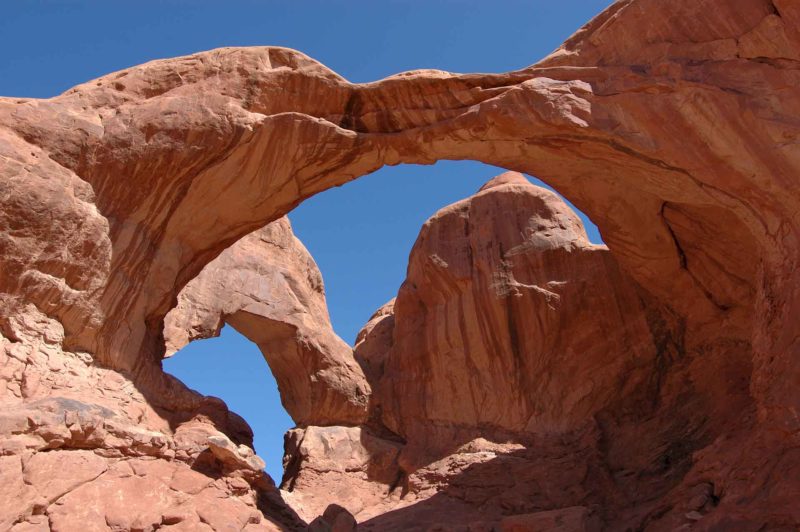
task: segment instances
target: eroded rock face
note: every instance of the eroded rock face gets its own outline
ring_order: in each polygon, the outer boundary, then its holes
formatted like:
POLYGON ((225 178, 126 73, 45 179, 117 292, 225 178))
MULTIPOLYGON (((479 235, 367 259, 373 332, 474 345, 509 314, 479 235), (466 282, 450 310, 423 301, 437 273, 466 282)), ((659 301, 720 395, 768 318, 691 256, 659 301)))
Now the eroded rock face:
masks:
MULTIPOLYGON (((105 76, 47 100, 0 98, 0 399, 10 420, 2 426, 3 470, 11 489, 0 523, 29 528, 55 522, 57 501, 47 506, 16 475, 38 451, 91 451, 108 462, 100 477, 69 492, 100 490, 93 483, 121 477, 116 462, 148 456, 166 468, 207 467, 232 505, 276 495, 255 471, 236 478, 236 466, 249 461, 247 428, 220 403, 195 395, 162 373, 164 319, 185 286, 228 246, 288 212, 304 198, 389 164, 472 159, 538 176, 554 186, 596 222, 626 284, 612 287, 622 302, 634 285, 655 352, 655 362, 634 337, 605 336, 643 365, 630 373, 653 377, 642 382, 617 382, 617 392, 587 391, 599 404, 585 405, 580 391, 535 388, 541 395, 520 397, 518 383, 508 389, 514 399, 489 397, 486 411, 475 406, 482 389, 459 367, 455 397, 470 391, 463 414, 442 400, 398 406, 389 387, 426 390, 443 379, 429 346, 449 346, 458 336, 426 339, 408 362, 433 369, 431 383, 376 383, 366 427, 383 437, 389 428, 412 438, 419 416, 433 414, 445 432, 422 435, 435 444, 431 457, 407 444, 398 461, 410 485, 429 468, 432 480, 445 487, 408 512, 385 514, 398 527, 410 516, 494 521, 524 515, 505 523, 602 520, 605 524, 654 529, 791 527, 797 525, 800 344, 797 336, 800 294, 795 266, 800 262, 798 78, 800 7, 788 0, 620 0, 545 59, 521 71, 483 76, 419 70, 369 84, 352 84, 300 53, 280 48, 225 49, 150 63, 105 76), (535 434, 517 450, 472 443, 476 422, 480 433, 535 434), (457 427, 457 452, 443 457, 441 447, 457 427), (228 437, 221 450, 213 454, 207 438, 228 437), (509 478, 506 462, 517 464, 517 477, 509 478), (229 486, 241 477, 250 488, 229 486), (557 432, 537 436, 536 426, 557 432)), ((403 367, 394 354, 408 339, 393 333, 392 350, 381 356, 376 334, 366 373, 391 374, 403 367)), ((427 330, 399 322, 412 314, 401 300, 437 307, 406 288, 398 297, 394 329, 427 330)), ((100 498, 93 520, 123 526, 112 502, 100 498)), ((542 358, 548 384, 565 381, 556 356, 542 358)), ((145 528, 177 519, 147 511, 133 527, 145 528)), ((455 270, 424 258, 418 266, 423 276, 455 270)), ((514 282, 541 287, 540 278, 512 268, 514 282)), ((496 319, 509 312, 489 303, 474 303, 496 319)), ((195 512, 181 522, 223 526, 195 512)), ((591 279, 579 261, 558 268, 591 279)), ((480 356, 468 333, 460 356, 480 356)), ((360 389, 357 376, 327 398, 360 389)), ((518 302, 531 306, 535 294, 506 283, 523 294, 518 302)), ((486 368, 494 383, 508 382, 497 368, 486 368)), ((455 319, 445 314, 437 322, 453 329, 455 319)), ((495 341, 499 348, 513 347, 508 335, 495 341)), ((602 255, 576 246, 574 256, 602 255)), ((331 510, 327 517, 347 521, 345 514, 331 510)), ((469 290, 450 301, 475 299, 469 290)), ((478 253, 476 264, 497 265, 478 253)), ((452 257, 448 267, 471 262, 452 257)), ((275 500, 258 508, 282 508, 275 500)), ((582 352, 594 348, 584 337, 582 352)), ((290 514, 286 526, 300 525, 290 514)))
POLYGON ((201 397, 173 379, 163 384, 175 406, 171 411, 153 408, 153 401, 138 391, 134 383, 117 372, 95 366, 89 355, 65 352, 57 345, 27 335, 23 328, 15 328, 17 342, 0 337, 0 365, 3 369, 3 406, 0 423, 0 530, 221 530, 233 525, 253 530, 283 530, 301 523, 283 503, 271 480, 263 471, 264 463, 252 451, 252 432, 243 420, 229 411, 221 400, 201 397))
POLYGON ((276 377, 284 406, 297 424, 357 424, 365 420, 369 387, 360 368, 353 358, 352 349, 332 331, 325 299, 322 277, 312 257, 292 232, 288 218, 282 218, 245 237, 222 253, 185 287, 178 297, 178 304, 166 317, 164 335, 169 355, 193 340, 218 335, 224 323, 230 324, 258 345, 276 377))
POLYGON ((422 461, 447 454, 449 450, 489 430, 531 434, 561 432, 580 427, 620 396, 621 389, 639 386, 656 360, 656 342, 647 318, 647 296, 620 270, 606 247, 591 245, 576 214, 552 192, 531 185, 521 174, 507 173, 489 182, 475 195, 440 211, 424 225, 411 254, 407 277, 394 304, 393 343, 380 379, 382 419, 388 428, 419 446, 422 461))
MULTIPOLYGON (((747 348, 712 338, 699 345, 686 342, 683 322, 622 271, 607 248, 589 243, 580 220, 559 197, 510 171, 491 180, 473 196, 443 209, 426 222, 410 255, 408 273, 396 299, 381 308, 359 334, 354 354, 373 384, 368 430, 400 448, 391 466, 396 472, 393 482, 366 479, 389 490, 381 502, 364 506, 365 479, 356 473, 336 482, 359 491, 339 490, 334 502, 347 508, 369 530, 401 529, 412 522, 421 528, 481 523, 488 528, 553 527, 563 522, 566 529, 622 528, 642 525, 657 506, 687 504, 668 496, 693 465, 690 448, 701 448, 741 422, 754 409, 747 388, 747 348), (709 377, 713 372, 726 376, 725 382, 709 377)), ((338 454, 347 454, 352 444, 328 441, 326 445, 288 446, 286 451, 296 462, 291 478, 305 478, 327 472, 313 482, 282 484, 292 501, 313 501, 338 454)), ((710 512, 717 488, 689 483, 692 490, 705 493, 668 526, 688 524, 710 512)))
POLYGON ((398 458, 402 442, 383 438, 368 427, 344 427, 340 426, 322 427, 313 426, 290 430, 285 437, 286 456, 284 460, 285 474, 281 492, 285 501, 307 522, 313 521, 315 517, 322 515, 331 504, 343 507, 359 521, 364 521, 404 505, 398 485, 401 480, 398 458))

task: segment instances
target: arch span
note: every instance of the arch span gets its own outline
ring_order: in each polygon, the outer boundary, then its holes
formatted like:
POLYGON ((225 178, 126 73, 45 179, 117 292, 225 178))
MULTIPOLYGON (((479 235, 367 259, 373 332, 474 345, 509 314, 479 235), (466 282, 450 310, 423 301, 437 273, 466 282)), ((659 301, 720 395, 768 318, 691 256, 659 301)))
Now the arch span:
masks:
MULTIPOLYGON (((776 462, 763 465, 763 455, 785 458, 800 429, 798 381, 800 290, 795 267, 800 261, 800 160, 796 63, 800 57, 799 6, 779 0, 619 0, 551 55, 526 69, 503 74, 453 74, 437 71, 412 71, 369 84, 352 84, 301 53, 279 48, 224 49, 150 63, 105 76, 47 100, 0 98, 0 225, 4 230, 0 247, 0 333, 13 344, 29 345, 35 335, 45 351, 63 347, 80 371, 100 371, 112 381, 127 373, 155 406, 180 404, 178 385, 165 378, 159 364, 164 351, 164 319, 185 286, 220 253, 243 236, 282 216, 305 198, 390 164, 433 162, 442 159, 471 159, 541 177, 595 221, 620 267, 653 298, 676 314, 685 344, 702 346, 704 338, 752 350, 751 392, 764 430, 750 430, 751 420, 742 420, 742 448, 767 449, 750 457, 762 472, 788 469, 776 462)), ((11 378, 17 398, 37 392, 20 365, 11 378)), ((225 444, 216 451, 238 467, 253 465, 225 444)))
POLYGON ((168 355, 173 354, 191 341, 218 335, 226 322, 258 346, 276 378, 284 406, 297 425, 356 425, 366 420, 367 406, 370 388, 348 345, 335 334, 330 323, 321 275, 314 260, 300 241, 294 236, 288 219, 283 217, 246 236, 224 251, 180 292, 177 306, 167 315, 164 333, 168 355))
MULTIPOLYGON (((7 148, 21 152, 22 164, 75 189, 102 235, 89 264, 56 265, 55 272, 16 281, 25 297, 41 308, 56 307, 53 300, 74 299, 69 311, 50 309, 64 323, 70 347, 91 351, 103 364, 138 373, 159 359, 161 322, 182 287, 233 241, 284 213, 306 197, 389 164, 431 162, 438 159, 473 159, 542 177, 596 221, 617 259, 643 286, 698 324, 726 320, 733 335, 748 336, 757 284, 767 285, 772 298, 789 298, 789 292, 771 284, 794 252, 793 200, 797 193, 790 178, 796 165, 790 148, 776 149, 759 140, 795 134, 785 89, 783 109, 768 104, 766 82, 776 93, 788 84, 788 71, 771 61, 753 61, 689 47, 691 36, 675 32, 672 46, 652 44, 654 29, 637 40, 624 32, 637 11, 625 2, 616 4, 550 57, 524 70, 499 75, 459 75, 428 71, 413 72, 362 85, 352 84, 300 53, 278 48, 223 49, 178 59, 153 62, 95 80, 50 100, 4 100, 1 111, 7 148), (726 258, 760 256, 760 264, 726 258), (617 47, 597 48, 600 36, 617 47), (756 267, 766 274, 757 282, 756 267), (726 75, 734 67, 741 76, 726 75)), ((717 1, 733 20, 730 34, 750 34, 766 14, 754 8, 743 14, 717 1)), ((652 5, 650 17, 690 7, 652 5)), ((79 203, 64 207, 84 217, 79 203)), ((761 305, 781 307, 761 298, 761 305)))

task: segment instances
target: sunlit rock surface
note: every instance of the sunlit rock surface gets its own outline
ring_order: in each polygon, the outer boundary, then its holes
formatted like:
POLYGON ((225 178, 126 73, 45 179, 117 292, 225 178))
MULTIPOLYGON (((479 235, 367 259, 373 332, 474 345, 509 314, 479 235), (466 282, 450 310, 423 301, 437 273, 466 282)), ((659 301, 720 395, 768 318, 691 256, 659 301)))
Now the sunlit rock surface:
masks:
MULTIPOLYGON (((510 321, 517 327, 561 326, 596 303, 605 312, 584 323, 624 323, 627 331, 605 330, 591 338, 576 324, 569 338, 549 337, 556 352, 536 345, 537 367, 519 365, 502 374, 516 346, 502 327, 491 350, 473 343, 479 332, 454 330, 459 299, 467 315, 507 316, 496 302, 484 303, 461 285, 488 278, 457 273, 447 312, 403 286, 392 319, 382 318, 364 372, 375 391, 367 400, 356 366, 330 352, 320 359, 355 371, 315 397, 335 397, 337 417, 367 413, 361 430, 404 446, 398 457, 397 508, 366 521, 375 527, 408 529, 410 523, 500 523, 507 528, 548 523, 648 529, 790 529, 798 525, 800 413, 800 305, 798 211, 800 6, 788 0, 620 0, 590 22, 553 54, 528 68, 505 74, 454 74, 423 69, 367 84, 353 84, 301 53, 281 48, 224 49, 141 65, 88 82, 52 99, 0 98, 0 398, 2 402, 0 527, 70 529, 74 517, 87 529, 305 527, 253 464, 248 427, 218 401, 193 394, 160 370, 165 349, 164 320, 186 285, 233 243, 284 215, 305 198, 390 164, 472 159, 541 177, 596 222, 610 251, 591 250, 574 241, 575 251, 524 275, 504 248, 505 286, 524 294, 505 298, 529 312, 545 295, 514 282, 556 293, 567 316, 538 323, 548 310, 510 321), (571 308, 568 293, 542 286, 543 274, 567 272, 592 280, 581 256, 611 273, 585 292, 601 299, 571 308), (443 357, 468 354, 497 366, 454 369, 451 396, 464 404, 396 397, 401 390, 441 390, 443 357), (184 469, 202 473, 214 487, 166 488, 184 469), (407 323, 415 297, 442 328, 407 323), (602 366, 595 371, 560 366, 569 349, 602 366), (432 370, 415 384, 391 379, 406 364, 432 370), (41 452, 68 453, 51 483, 41 452), (167 497, 177 497, 186 514, 164 513, 167 497), (589 374, 592 380, 565 391, 557 386, 589 374), (388 327, 394 328, 389 353, 378 348, 388 327), (423 349, 400 361, 395 355, 416 342, 423 349), (611 301, 624 301, 623 320, 614 316, 611 301), (633 365, 619 381, 609 378, 627 362, 633 365), (415 504, 410 495, 430 488, 430 497, 415 504), (213 498, 216 514, 203 516, 207 496, 213 498), (435 335, 429 338, 403 338, 403 330, 435 335), (514 382, 488 393, 480 385, 514 382), (420 438, 433 443, 431 450, 413 447, 420 438), (438 346, 470 348, 437 354, 438 346)), ((434 259, 412 257, 412 277, 447 270, 434 259)), ((446 264, 498 266, 479 252, 472 261, 452 259, 446 264)), ((326 517, 345 524, 349 515, 333 507, 326 517)), ((442 242, 442 256, 458 248, 442 242)))
POLYGON ((180 292, 177 306, 167 315, 164 332, 168 353, 173 353, 193 340, 218 335, 225 322, 229 323, 258 345, 277 380, 284 406, 297 424, 358 424, 365 419, 369 388, 359 366, 354 360, 351 348, 333 332, 325 300, 322 277, 312 257, 292 232, 288 219, 282 218, 246 236, 224 251, 180 292))

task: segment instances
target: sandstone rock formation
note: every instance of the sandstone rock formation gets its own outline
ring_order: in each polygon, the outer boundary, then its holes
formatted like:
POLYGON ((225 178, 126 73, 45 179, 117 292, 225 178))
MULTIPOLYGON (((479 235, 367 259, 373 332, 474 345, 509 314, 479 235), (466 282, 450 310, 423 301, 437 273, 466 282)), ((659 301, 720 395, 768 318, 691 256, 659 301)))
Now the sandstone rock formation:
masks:
POLYGON ((412 251, 407 276, 394 305, 393 343, 380 380, 382 419, 387 427, 418 447, 424 455, 409 461, 427 463, 487 430, 549 434, 579 428, 619 397, 622 388, 635 388, 650 377, 648 369, 656 363, 658 338, 647 318, 647 297, 622 273, 606 247, 591 245, 576 214, 552 192, 533 186, 520 174, 506 173, 487 183, 477 195, 441 210, 425 224, 412 251))
POLYGON ((63 352, 57 346, 20 333, 17 341, 0 341, 4 389, 0 433, 0 530, 223 530, 232 526, 249 530, 281 530, 298 522, 293 512, 286 508, 273 484, 263 471, 264 462, 252 452, 252 434, 248 426, 219 400, 196 395, 172 379, 170 388, 176 407, 172 412, 153 408, 150 401, 128 379, 111 370, 96 367, 89 356, 63 352), (21 382, 21 389, 12 385, 21 382))
POLYGON ((285 408, 299 425, 329 424, 357 424, 365 420, 369 388, 359 366, 354 361, 351 348, 333 332, 324 295, 322 278, 315 262, 303 245, 293 234, 288 218, 282 218, 246 236, 224 251, 184 288, 178 297, 178 305, 166 316, 164 332, 168 355, 173 354, 190 341, 217 335, 226 321, 258 345, 276 377, 285 408))
MULTIPOLYGON (((702 358, 678 336, 680 320, 621 271, 607 247, 589 244, 581 221, 555 193, 532 185, 521 174, 509 172, 492 179, 473 196, 443 209, 426 222, 410 255, 408 275, 395 300, 381 308, 360 333, 354 353, 374 386, 369 419, 356 445, 353 437, 342 439, 343 428, 324 428, 325 442, 318 444, 320 428, 298 429, 292 439, 303 441, 286 449, 293 462, 285 499, 317 516, 331 500, 347 509, 368 529, 380 530, 481 523, 488 529, 558 529, 554 522, 581 523, 564 529, 626 528, 642 525, 691 466, 691 457, 679 446, 708 443, 735 424, 748 408, 747 361, 709 339, 702 358), (333 485, 348 486, 321 502, 313 497, 333 485), (373 456, 350 467, 346 456, 373 456), (726 375, 725 381, 704 377, 710 371, 726 375), (380 463, 382 475, 369 474, 380 463), (381 434, 386 452, 374 439, 381 434)), ((713 489, 700 482, 696 500, 668 503, 688 505, 667 527, 691 524, 685 513, 701 518, 712 508, 713 489)))
MULTIPOLYGON (((218 514, 241 527, 302 526, 258 470, 245 424, 217 401, 200 397, 163 373, 164 320, 186 285, 234 242, 285 214, 303 199, 389 164, 471 159, 535 175, 555 187, 596 222, 610 251, 597 253, 574 241, 576 259, 525 277, 512 260, 503 281, 528 312, 538 291, 511 284, 538 285, 547 271, 567 271, 591 280, 586 259, 627 282, 593 290, 602 301, 641 299, 625 311, 630 323, 607 312, 594 320, 633 327, 629 334, 604 330, 602 339, 633 358, 629 382, 621 379, 609 393, 605 365, 598 386, 574 391, 549 388, 573 377, 555 363, 564 355, 536 345, 545 381, 519 380, 543 395, 488 396, 484 412, 474 373, 459 371, 457 394, 470 390, 464 413, 442 401, 398 405, 392 390, 424 390, 443 380, 433 346, 470 346, 460 352, 481 356, 472 339, 436 329, 407 367, 433 365, 432 383, 389 382, 406 364, 393 354, 418 340, 399 337, 400 331, 429 331, 406 320, 416 298, 427 312, 439 309, 407 286, 398 296, 395 317, 377 316, 369 333, 393 327, 391 350, 383 355, 376 344, 366 371, 375 390, 363 430, 387 442, 409 437, 400 454, 401 486, 441 484, 427 500, 375 518, 397 527, 411 519, 500 519, 506 529, 546 522, 653 529, 778 529, 798 526, 800 373, 800 286, 795 268, 800 260, 798 79, 800 6, 788 0, 619 0, 547 58, 517 72, 487 75, 416 71, 367 84, 352 84, 299 52, 278 48, 224 49, 141 65, 94 80, 48 100, 0 98, 0 370, 2 487, 0 527, 70 529, 69 518, 85 510, 82 527, 148 529, 162 526, 221 529, 224 525, 201 513, 212 496, 218 514), (204 481, 168 488, 186 470, 200 471, 214 486, 197 489, 204 481), (416 433, 415 423, 429 413, 446 432, 416 433), (444 498, 461 500, 477 514, 440 512, 444 498), (65 453, 51 487, 45 453, 65 453), (497 442, 502 431, 531 433, 533 442, 497 442), (131 501, 144 489, 166 495, 140 508, 131 501), (432 456, 412 447, 419 436, 435 443, 432 456), (161 509, 170 496, 188 512, 179 515, 161 509), (460 446, 444 457, 442 443, 452 436, 460 446), (649 334, 652 345, 639 344, 635 334, 649 334)), ((314 418, 318 426, 363 416, 362 375, 340 376, 353 362, 322 331, 318 347, 284 346, 332 366, 334 390, 312 392, 338 419, 314 418)), ((449 308, 474 299, 458 272, 449 308)), ((414 276, 442 275, 440 262, 421 258, 414 276)), ((320 523, 349 521, 334 507, 320 523)), ((510 334, 492 341, 503 348, 517 349, 510 334)), ((485 312, 496 319, 510 314, 493 303, 485 312)), ((452 328, 455 318, 442 314, 436 322, 452 328)), ((551 346, 567 348, 570 339, 555 337, 551 346)), ((494 384, 509 377, 489 367, 494 384)), ((498 265, 479 253, 474 264, 498 265)), ((577 336, 581 350, 591 351, 592 343, 577 336)), ((626 364, 611 356, 611 370, 626 364)))

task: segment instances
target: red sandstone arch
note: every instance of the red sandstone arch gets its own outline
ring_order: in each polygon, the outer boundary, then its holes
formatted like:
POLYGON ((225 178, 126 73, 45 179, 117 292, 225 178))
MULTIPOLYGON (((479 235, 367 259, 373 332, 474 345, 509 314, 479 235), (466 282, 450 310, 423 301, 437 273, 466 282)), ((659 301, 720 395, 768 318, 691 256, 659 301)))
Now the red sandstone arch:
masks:
POLYGON ((797 172, 800 165, 796 64, 800 57, 799 8, 788 1, 621 0, 597 17, 552 55, 522 71, 491 75, 417 71, 366 84, 352 84, 300 53, 280 48, 222 49, 172 60, 156 61, 97 79, 50 100, 0 99, 0 224, 3 228, 0 326, 7 335, 27 304, 64 325, 66 349, 91 353, 99 364, 131 374, 142 387, 159 386, 163 320, 183 286, 224 249, 244 235, 285 214, 305 198, 390 164, 431 162, 441 159, 471 159, 536 175, 560 191, 596 222, 618 262, 642 287, 684 319, 689 343, 715 338, 753 346, 751 390, 762 422, 793 439, 800 427, 798 381, 800 290, 795 269, 800 257, 797 172))

